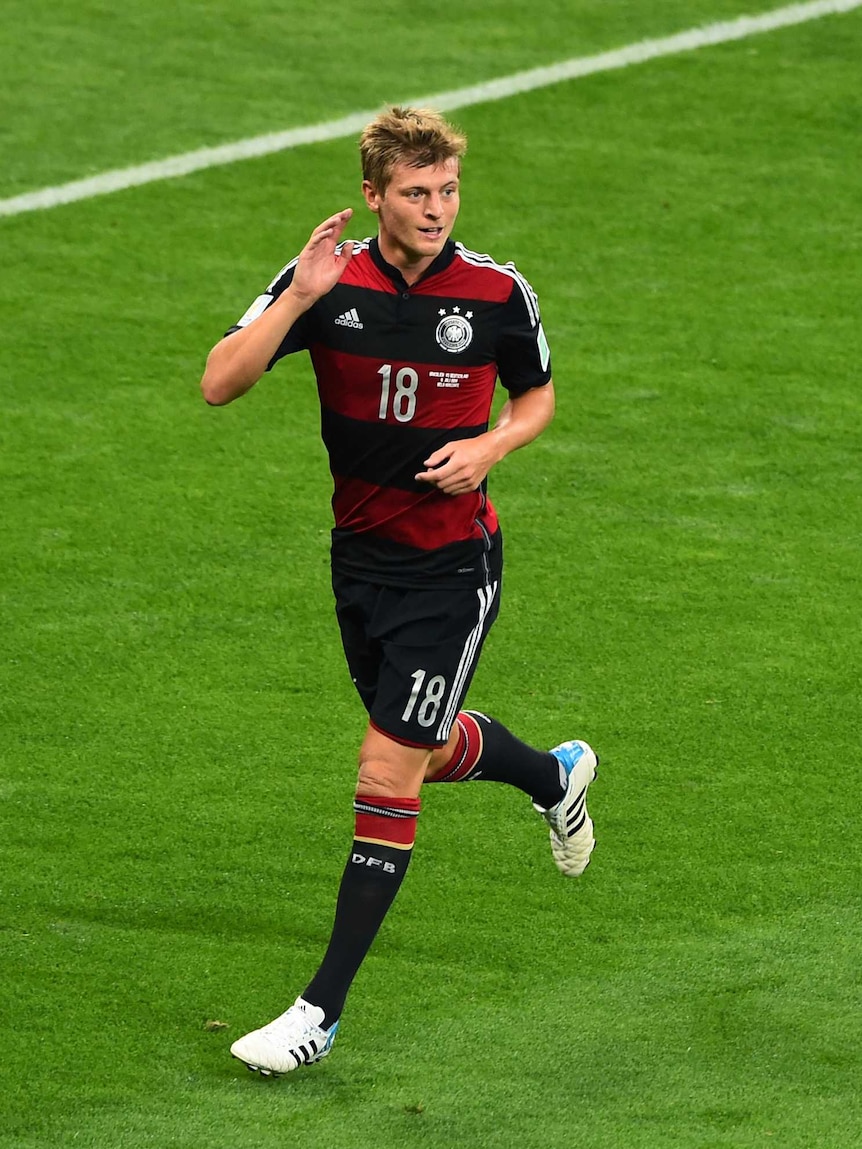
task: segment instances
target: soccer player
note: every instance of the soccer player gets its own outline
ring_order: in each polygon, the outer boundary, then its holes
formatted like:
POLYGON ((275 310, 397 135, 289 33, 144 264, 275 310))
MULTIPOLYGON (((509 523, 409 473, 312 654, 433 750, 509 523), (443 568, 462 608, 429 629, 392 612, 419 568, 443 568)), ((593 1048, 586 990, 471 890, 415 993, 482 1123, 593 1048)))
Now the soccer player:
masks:
POLYGON ((496 513, 486 494, 487 472, 507 454, 533 441, 551 421, 555 407, 549 352, 534 291, 511 263, 502 265, 450 239, 459 209, 459 177, 467 139, 434 111, 394 107, 374 118, 359 139, 365 204, 377 218, 376 238, 340 242, 353 211, 341 210, 316 227, 299 256, 286 265, 209 355, 201 384, 206 401, 218 407, 244 394, 283 357, 308 349, 317 379, 325 444, 333 478, 332 580, 336 612, 350 674, 368 714, 355 797, 355 836, 338 892, 333 929, 321 966, 293 1005, 272 1022, 232 1043, 231 1054, 265 1076, 284 1073, 329 1054, 349 988, 402 882, 412 854, 423 782, 452 783, 476 779, 513 785, 528 795, 548 826, 554 861, 565 876, 581 875, 595 844, 585 797, 598 760, 587 742, 570 739, 547 753, 522 743, 498 721, 479 711, 461 709, 484 641, 498 613, 503 546, 496 513), (509 393, 495 426, 488 427, 496 379, 509 393))

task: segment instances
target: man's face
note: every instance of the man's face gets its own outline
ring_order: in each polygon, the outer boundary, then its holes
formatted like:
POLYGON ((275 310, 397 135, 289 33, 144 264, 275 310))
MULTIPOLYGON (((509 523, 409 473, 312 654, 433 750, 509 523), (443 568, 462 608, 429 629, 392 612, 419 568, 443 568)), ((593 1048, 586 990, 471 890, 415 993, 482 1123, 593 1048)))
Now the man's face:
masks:
POLYGON ((401 268, 430 263, 442 250, 452 231, 459 209, 459 159, 453 157, 436 166, 413 167, 404 162, 396 165, 384 193, 380 195, 367 180, 363 182, 363 193, 369 208, 379 216, 379 236, 381 251, 388 261, 401 268))

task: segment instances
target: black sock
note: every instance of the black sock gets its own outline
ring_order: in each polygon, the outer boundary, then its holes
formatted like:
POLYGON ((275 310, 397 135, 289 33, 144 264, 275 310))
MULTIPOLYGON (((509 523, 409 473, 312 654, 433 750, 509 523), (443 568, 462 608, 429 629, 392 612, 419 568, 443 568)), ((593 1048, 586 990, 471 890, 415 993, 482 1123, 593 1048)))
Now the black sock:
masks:
POLYGON ((301 997, 324 1010, 323 1028, 331 1026, 341 1014, 350 987, 399 889, 410 860, 419 806, 418 799, 358 799, 356 803, 356 837, 340 885, 332 934, 323 962, 301 997))
POLYGON ((537 750, 518 739, 499 721, 477 711, 463 711, 458 714, 459 741, 451 760, 431 782, 486 780, 512 785, 527 793, 537 804, 547 809, 560 801, 565 791, 564 771, 556 757, 549 752, 537 750))

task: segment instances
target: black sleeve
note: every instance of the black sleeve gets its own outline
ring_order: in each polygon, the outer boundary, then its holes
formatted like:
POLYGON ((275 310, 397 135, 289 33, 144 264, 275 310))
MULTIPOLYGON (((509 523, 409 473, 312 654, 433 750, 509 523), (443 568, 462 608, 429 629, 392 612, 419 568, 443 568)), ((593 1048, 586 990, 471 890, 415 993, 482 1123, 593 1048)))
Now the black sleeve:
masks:
POLYGON ((496 359, 499 377, 502 384, 512 396, 520 395, 533 388, 546 385, 551 379, 550 350, 542 327, 537 298, 528 283, 513 269, 512 289, 508 301, 503 305, 496 349, 496 359))
MULTIPOLYGON (((297 261, 296 258, 282 269, 268 286, 265 292, 258 296, 239 320, 225 334, 230 334, 247 326, 262 314, 288 286, 292 280, 297 261)), ((284 356, 306 349, 309 345, 310 311, 307 311, 297 320, 288 332, 268 365, 266 370, 271 370, 275 363, 284 356)))

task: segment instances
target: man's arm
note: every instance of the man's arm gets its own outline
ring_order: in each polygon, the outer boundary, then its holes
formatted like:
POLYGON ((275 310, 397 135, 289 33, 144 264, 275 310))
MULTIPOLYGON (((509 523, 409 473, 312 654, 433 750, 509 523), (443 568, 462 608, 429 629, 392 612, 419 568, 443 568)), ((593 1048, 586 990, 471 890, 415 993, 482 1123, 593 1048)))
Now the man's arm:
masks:
POLYGON ((316 300, 330 291, 340 279, 353 254, 353 243, 345 243, 340 253, 336 254, 336 246, 345 227, 352 215, 352 209, 345 209, 326 220, 315 229, 301 253, 290 285, 261 315, 247 326, 223 338, 210 352, 201 382, 201 390, 207 403, 218 406, 227 404, 247 392, 261 378, 287 333, 316 300))
POLYGON ((553 383, 549 382, 543 386, 534 388, 506 401, 494 428, 475 438, 451 441, 430 455, 425 461, 426 470, 417 474, 415 480, 429 483, 448 495, 459 495, 476 489, 494 465, 512 451, 533 441, 546 428, 553 418, 555 405, 553 383))

